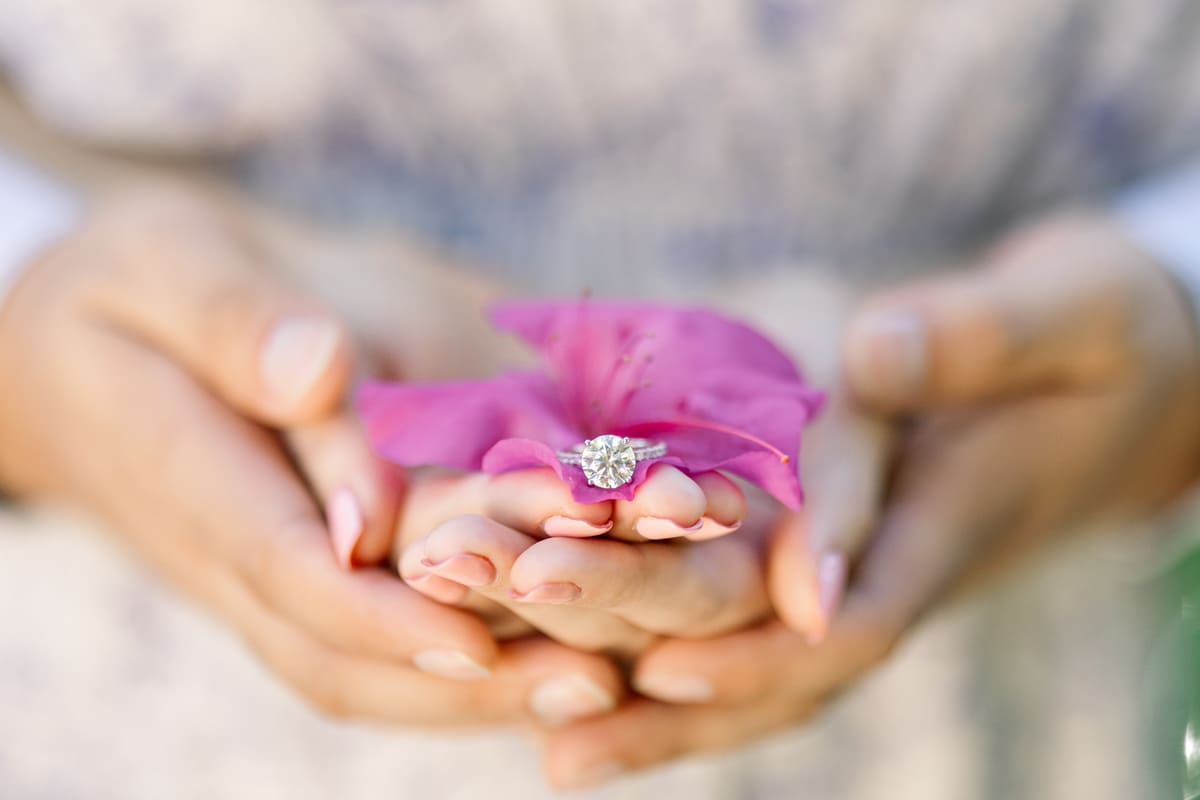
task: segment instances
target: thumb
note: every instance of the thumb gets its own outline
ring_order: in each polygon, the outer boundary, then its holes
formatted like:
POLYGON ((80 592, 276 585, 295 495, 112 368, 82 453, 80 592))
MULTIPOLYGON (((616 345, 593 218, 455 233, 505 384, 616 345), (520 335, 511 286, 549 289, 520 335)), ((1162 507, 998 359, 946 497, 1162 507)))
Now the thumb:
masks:
POLYGON ((785 624, 815 645, 824 639, 838 612, 850 572, 874 530, 885 491, 894 443, 894 428, 889 421, 861 413, 841 391, 833 391, 824 412, 806 438, 802 452, 806 502, 801 512, 782 515, 770 537, 767 566, 768 589, 774 608, 785 624))
POLYGON ((898 412, 975 403, 1049 384, 1077 384, 1103 378, 1128 363, 1132 341, 1130 321, 1139 298, 1133 275, 1149 263, 1110 227, 1087 219, 1060 220, 1016 235, 974 269, 868 299, 849 324, 843 344, 846 378, 856 399, 875 410, 898 412))
POLYGON ((352 370, 349 336, 332 315, 262 267, 242 243, 230 222, 212 205, 192 197, 159 190, 124 198, 102 211, 80 240, 94 260, 104 260, 88 300, 109 320, 177 361, 234 407, 262 422, 279 425, 297 424, 321 419, 344 401, 352 370))

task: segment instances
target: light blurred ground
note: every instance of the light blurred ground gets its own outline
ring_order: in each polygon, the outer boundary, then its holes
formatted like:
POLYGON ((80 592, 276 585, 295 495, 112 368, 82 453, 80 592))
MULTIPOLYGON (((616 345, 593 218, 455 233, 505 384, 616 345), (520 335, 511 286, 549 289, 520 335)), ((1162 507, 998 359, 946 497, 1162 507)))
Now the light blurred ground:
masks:
MULTIPOLYGON (((321 720, 264 672, 231 634, 179 599, 85 524, 52 514, 27 516, 0 515, 0 797, 15 800, 161 800, 359 798, 538 798, 554 796, 541 783, 534 748, 515 733, 460 735, 385 730, 321 720)), ((1133 800, 1148 797, 1141 772, 1139 707, 1148 639, 1131 602, 1142 567, 1099 543, 1043 569, 1022 584, 932 622, 885 670, 861 686, 820 723, 737 754, 686 763, 624 782, 594 796, 618 798, 830 798, 851 800, 1096 799, 1133 800)))

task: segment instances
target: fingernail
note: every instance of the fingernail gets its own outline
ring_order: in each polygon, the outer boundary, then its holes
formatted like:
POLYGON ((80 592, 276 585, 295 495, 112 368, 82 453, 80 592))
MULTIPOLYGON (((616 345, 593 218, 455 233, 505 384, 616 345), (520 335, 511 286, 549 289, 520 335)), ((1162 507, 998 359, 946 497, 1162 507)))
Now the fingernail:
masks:
POLYGON ((611 520, 601 525, 595 525, 586 521, 559 515, 555 515, 547 518, 542 525, 543 530, 546 535, 552 537, 585 538, 598 536, 608 532, 614 526, 611 520))
POLYGON ((848 571, 846 557, 841 552, 831 551, 823 554, 818 560, 817 571, 818 603, 821 614, 821 618, 816 629, 808 636, 810 644, 816 645, 823 641, 840 606, 844 593, 848 571))
POLYGON ((333 546, 339 563, 348 568, 353 567, 353 552, 362 535, 364 527, 363 516, 357 499, 349 489, 343 488, 336 491, 329 501, 327 509, 327 517, 333 546))
POLYGON ((673 703, 700 703, 711 702, 715 696, 715 690, 709 681, 697 675, 677 674, 664 674, 660 673, 636 677, 634 681, 634 688, 643 695, 673 703))
POLYGON ((647 539, 657 540, 682 537, 701 530, 704 524, 703 518, 694 524, 686 527, 668 518, 646 516, 639 518, 634 526, 637 533, 647 539))
POLYGON ((701 521, 703 526, 697 532, 689 534, 685 537, 690 541, 704 541, 717 538, 736 531, 741 528, 742 522, 738 521, 731 525, 725 525, 714 520, 708 517, 703 517, 701 521))
POLYGON ((578 585, 568 582, 553 582, 540 584, 527 592, 521 593, 514 589, 510 590, 510 597, 521 602, 551 604, 564 604, 574 602, 582 596, 582 590, 578 585))
POLYGON ((568 722, 612 710, 616 704, 615 698, 594 682, 582 674, 573 673, 547 680, 535 687, 529 698, 530 709, 544 722, 550 725, 561 725, 568 722))
POLYGON ((569 789, 582 789, 595 787, 609 782, 623 775, 628 770, 622 763, 615 761, 601 763, 585 768, 568 777, 562 788, 569 789))
POLYGON ((309 393, 315 383, 326 370, 339 345, 341 331, 336 325, 325 320, 310 318, 292 318, 280 322, 270 334, 260 354, 260 377, 268 391, 280 401, 290 404, 300 401, 309 393))
POLYGON ((867 314, 857 325, 860 335, 865 336, 871 351, 871 363, 876 371, 875 378, 883 383, 886 390, 902 393, 906 396, 918 390, 924 385, 927 368, 927 331, 923 319, 915 312, 892 309, 867 314))
POLYGON ((490 670, 460 651, 445 649, 432 649, 418 652, 413 656, 412 661, 415 667, 424 672, 437 676, 455 680, 480 680, 490 676, 490 670))
POLYGON ((423 558, 420 563, 438 576, 472 587, 488 586, 496 580, 496 568, 487 558, 471 553, 459 553, 437 563, 423 558))

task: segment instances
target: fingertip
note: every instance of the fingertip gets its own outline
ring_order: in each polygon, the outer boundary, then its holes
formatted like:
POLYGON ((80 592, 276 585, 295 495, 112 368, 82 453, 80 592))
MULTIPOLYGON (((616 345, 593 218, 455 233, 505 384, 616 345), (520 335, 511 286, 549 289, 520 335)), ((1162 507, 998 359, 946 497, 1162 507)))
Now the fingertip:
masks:
POLYGON ((651 469, 645 481, 638 488, 632 501, 615 501, 613 535, 618 538, 659 540, 684 537, 701 529, 707 506, 707 498, 704 491, 694 479, 672 465, 657 465, 651 469))
POLYGON ((399 559, 398 570, 401 579, 414 590, 431 599, 446 605, 460 605, 471 592, 465 585, 435 574, 425 566, 425 539, 412 543, 403 550, 399 559))
POLYGON ((855 314, 848 326, 843 345, 843 360, 847 382, 857 398, 871 406, 889 411, 903 409, 916 400, 926 384, 930 366, 928 322, 914 306, 892 302, 879 302, 855 314))
POLYGON ((693 533, 687 534, 685 538, 690 541, 695 542, 709 541, 735 532, 740 529, 742 524, 740 520, 731 525, 722 524, 707 516, 702 519, 701 528, 693 533))
POLYGON ((768 593, 777 615, 788 628, 801 635, 808 636, 820 625, 821 617, 816 568, 809 543, 808 516, 803 512, 786 515, 773 531, 769 546, 768 563, 768 593))
POLYGON ((386 560, 393 547, 400 507, 407 487, 406 475, 401 468, 373 458, 368 468, 354 476, 356 484, 355 493, 360 500, 364 520, 361 534, 353 550, 353 565, 376 565, 386 560))
POLYGON ((326 516, 329 527, 331 542, 338 561, 343 568, 350 569, 354 567, 354 551, 364 531, 364 520, 361 507, 353 492, 349 488, 343 487, 334 492, 326 505, 326 516))
POLYGON ((267 330, 258 353, 257 370, 261 404, 260 415, 275 424, 296 425, 315 422, 336 411, 347 399, 353 367, 351 340, 345 328, 332 317, 319 311, 291 312, 273 322, 267 330))
POLYGON ((733 481, 719 472, 712 471, 694 475, 693 479, 704 493, 706 503, 705 518, 732 531, 737 529, 745 516, 747 508, 745 496, 741 488, 733 481))
POLYGON ((580 503, 574 499, 568 486, 548 466, 499 474, 489 478, 486 491, 485 511, 487 516, 507 526, 523 531, 540 531, 546 535, 582 538, 602 535, 612 529, 612 501, 596 503, 580 503))

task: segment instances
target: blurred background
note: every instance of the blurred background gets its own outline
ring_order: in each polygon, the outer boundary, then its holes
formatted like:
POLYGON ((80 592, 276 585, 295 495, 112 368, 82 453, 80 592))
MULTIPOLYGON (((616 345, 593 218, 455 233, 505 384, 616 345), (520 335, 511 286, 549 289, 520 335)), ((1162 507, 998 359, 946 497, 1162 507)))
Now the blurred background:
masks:
MULTIPOLYGON (((0 118, 0 143, 84 190, 163 173, 236 192, 296 272, 340 295, 372 285, 344 268, 353 262, 367 275, 411 254, 410 239, 431 243, 451 258, 533 292, 599 290, 679 298, 745 275, 802 272, 808 299, 788 308, 800 338, 830 342, 857 292, 948 264, 1016 220, 1058 201, 1105 198, 1130 180, 1196 150, 1200 104, 1196 9, 1185 3, 1070 0, 854 2, 639 3, 290 1, 8 0, 0 6, 0 59, 8 85, 0 118)), ((1191 737, 1199 724, 1200 560, 1189 547, 1200 529, 1194 514, 1171 531, 1112 531, 1081 540, 928 621, 886 666, 810 725, 733 754, 686 761, 581 797, 1061 800, 1178 797, 1181 780, 1199 797, 1200 747, 1191 737)), ((198 798, 548 798, 533 744, 509 731, 454 735, 324 721, 263 670, 232 633, 190 605, 85 520, 62 510, 7 507, 0 513, 0 798, 198 798)))

